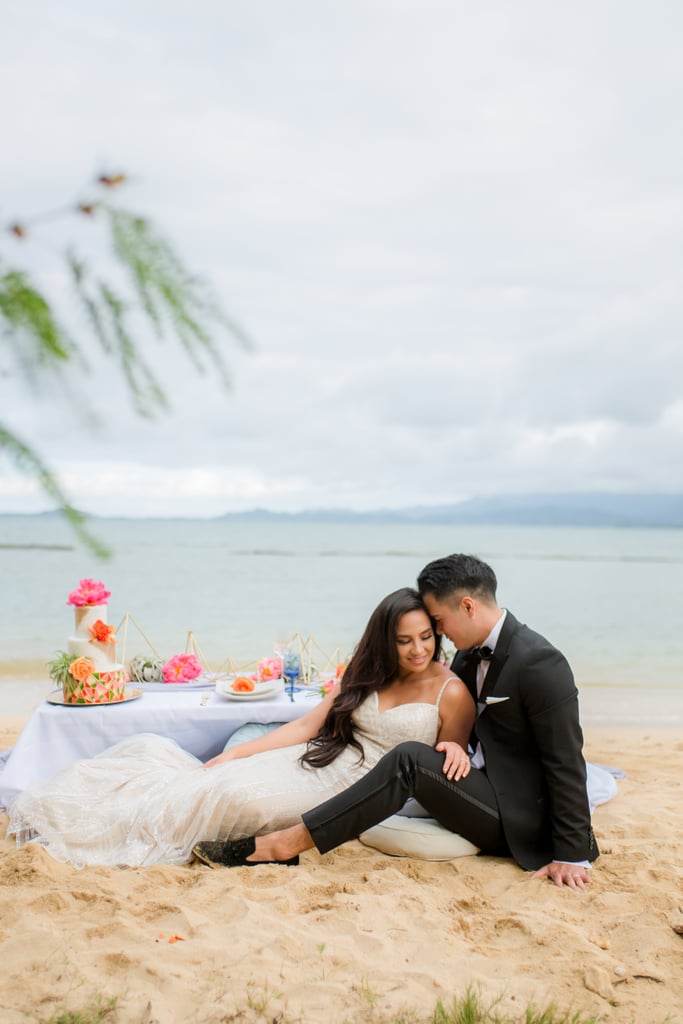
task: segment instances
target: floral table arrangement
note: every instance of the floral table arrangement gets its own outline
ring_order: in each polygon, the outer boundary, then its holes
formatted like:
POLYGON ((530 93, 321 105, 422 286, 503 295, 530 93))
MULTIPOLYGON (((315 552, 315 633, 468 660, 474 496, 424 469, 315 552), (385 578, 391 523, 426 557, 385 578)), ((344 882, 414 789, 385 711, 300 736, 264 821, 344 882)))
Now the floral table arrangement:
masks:
POLYGON ((129 663, 129 671, 132 678, 141 683, 156 683, 179 684, 191 682, 199 678, 203 671, 203 667, 196 654, 180 653, 174 655, 166 661, 158 657, 146 656, 134 656, 129 663))
POLYGON ((134 656, 129 663, 129 671, 131 678, 141 683, 159 682, 163 682, 163 671, 165 662, 160 658, 148 656, 134 656))
POLYGON ((257 682, 274 681, 280 679, 283 673, 283 660, 279 657, 274 657, 264 658, 257 663, 257 669, 255 674, 255 678, 257 682))
POLYGON ((189 682, 199 677, 202 672, 202 666, 198 657, 194 654, 183 653, 172 656, 161 669, 164 683, 182 683, 189 682))
POLYGON ((336 668, 334 675, 322 682, 318 688, 318 692, 323 699, 335 686, 341 679, 344 673, 346 667, 345 663, 339 663, 336 668))

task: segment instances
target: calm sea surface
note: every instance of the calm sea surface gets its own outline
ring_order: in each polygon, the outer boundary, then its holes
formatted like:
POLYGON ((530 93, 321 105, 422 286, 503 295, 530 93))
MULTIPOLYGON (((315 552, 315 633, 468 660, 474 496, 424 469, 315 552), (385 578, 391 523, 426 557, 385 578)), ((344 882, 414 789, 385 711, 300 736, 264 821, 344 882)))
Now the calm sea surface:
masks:
MULTIPOLYGON (((322 652, 351 651, 373 607, 388 591, 414 582, 418 571, 431 559, 454 550, 475 553, 491 563, 499 577, 499 602, 554 642, 569 658, 581 690, 613 688, 613 698, 621 707, 668 695, 676 703, 683 695, 683 531, 591 528, 459 527, 382 524, 274 523, 191 520, 99 520, 94 528, 115 551, 111 561, 100 562, 85 552, 58 518, 0 517, 0 676, 6 679, 46 678, 45 664, 71 631, 73 616, 65 597, 82 576, 101 578, 112 592, 108 620, 117 626, 127 611, 164 658, 184 649, 191 630, 208 662, 217 668, 230 656, 238 663, 270 654, 277 635, 312 636, 322 652)), ((125 657, 147 652, 145 641, 130 623, 125 657)))

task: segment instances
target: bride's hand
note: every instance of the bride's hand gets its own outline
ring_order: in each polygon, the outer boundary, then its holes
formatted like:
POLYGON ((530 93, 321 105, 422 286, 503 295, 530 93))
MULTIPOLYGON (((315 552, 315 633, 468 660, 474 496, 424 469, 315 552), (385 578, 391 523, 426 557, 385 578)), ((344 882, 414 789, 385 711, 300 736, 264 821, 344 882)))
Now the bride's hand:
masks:
POLYGON ((230 749, 211 759, 204 764, 202 768, 210 768, 234 759, 233 749, 230 749))
POLYGON ((469 774, 471 767, 470 761, 466 751, 457 743, 453 741, 443 741, 437 744, 435 748, 437 752, 442 752, 445 754, 443 767, 442 769, 448 780, 453 780, 458 781, 469 774))

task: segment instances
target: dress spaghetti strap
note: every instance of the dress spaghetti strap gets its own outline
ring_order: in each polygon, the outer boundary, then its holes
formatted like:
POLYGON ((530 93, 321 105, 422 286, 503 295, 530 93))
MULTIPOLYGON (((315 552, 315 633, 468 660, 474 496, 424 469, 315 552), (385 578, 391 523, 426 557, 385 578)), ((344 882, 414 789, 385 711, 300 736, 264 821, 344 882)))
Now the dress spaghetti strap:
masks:
POLYGON ((457 680, 457 677, 453 675, 447 678, 444 682, 440 690, 435 703, 437 710, 439 709, 440 701, 448 683, 453 680, 457 680))

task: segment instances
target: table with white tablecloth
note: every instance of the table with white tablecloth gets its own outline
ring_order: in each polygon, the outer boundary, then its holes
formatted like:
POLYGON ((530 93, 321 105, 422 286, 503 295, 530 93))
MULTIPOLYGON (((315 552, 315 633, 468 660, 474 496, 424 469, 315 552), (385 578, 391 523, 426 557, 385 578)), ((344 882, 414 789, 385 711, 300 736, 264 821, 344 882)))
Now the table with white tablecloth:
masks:
POLYGON ((304 690, 295 693, 293 702, 283 691, 267 699, 237 701, 223 696, 210 689, 172 687, 145 692, 137 699, 112 705, 66 706, 44 702, 35 709, 27 722, 0 775, 0 807, 7 807, 18 793, 77 760, 94 756, 126 737, 147 732, 167 736, 203 761, 218 754, 234 731, 247 722, 271 723, 292 721, 304 714, 314 706, 317 693, 304 690))

